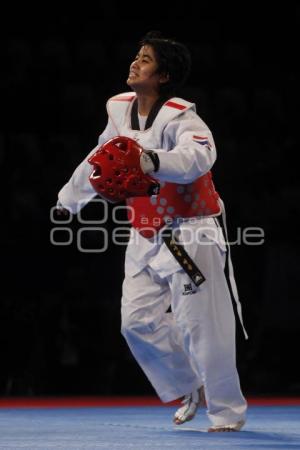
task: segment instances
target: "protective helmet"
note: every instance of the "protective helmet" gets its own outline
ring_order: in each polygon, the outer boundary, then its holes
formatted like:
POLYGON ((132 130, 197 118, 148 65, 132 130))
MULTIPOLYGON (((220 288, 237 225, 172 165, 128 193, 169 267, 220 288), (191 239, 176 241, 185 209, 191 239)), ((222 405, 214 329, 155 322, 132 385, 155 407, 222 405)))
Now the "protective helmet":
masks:
POLYGON ((116 203, 131 197, 155 195, 159 193, 159 182, 150 176, 143 173, 140 166, 140 157, 143 150, 141 146, 134 140, 130 138, 122 136, 118 136, 109 140, 101 146, 98 149, 87 161, 93 166, 93 170, 89 178, 90 182, 97 193, 103 198, 112 203, 116 203))

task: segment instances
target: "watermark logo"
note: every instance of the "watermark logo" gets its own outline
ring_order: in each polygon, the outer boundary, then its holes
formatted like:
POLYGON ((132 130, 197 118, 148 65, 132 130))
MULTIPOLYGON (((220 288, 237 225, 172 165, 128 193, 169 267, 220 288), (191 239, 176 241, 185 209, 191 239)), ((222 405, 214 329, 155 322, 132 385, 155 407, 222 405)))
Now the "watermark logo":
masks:
MULTIPOLYGON (((83 253, 102 253, 108 250, 111 244, 118 246, 127 246, 129 241, 139 246, 145 239, 140 232, 132 233, 131 228, 131 223, 126 216, 130 217, 132 222, 135 218, 135 211, 130 205, 114 205, 110 210, 106 201, 98 198, 91 201, 96 204, 97 216, 90 219, 84 217, 81 206, 75 212, 70 210, 68 214, 56 206, 52 207, 50 211, 50 220, 53 226, 50 231, 50 241, 53 246, 67 246, 75 244, 78 250, 83 253), (84 243, 92 236, 93 247, 86 247, 84 243), (75 231, 73 226, 74 214, 76 215, 79 226, 75 231)), ((189 219, 176 219, 174 230, 174 237, 180 239, 180 244, 184 246, 197 245, 213 245, 218 244, 222 247, 243 245, 248 246, 262 246, 265 241, 265 233, 263 228, 258 226, 238 227, 233 234, 234 239, 228 240, 224 234, 222 228, 213 221, 203 220, 194 217, 189 219), (178 234, 179 226, 181 232, 178 234)), ((140 222, 145 226, 139 230, 152 236, 151 243, 163 244, 164 228, 159 232, 154 228, 148 225, 149 222, 145 216, 145 220, 140 222)), ((157 217, 157 223, 161 222, 162 217, 157 217)), ((170 227, 170 221, 166 224, 170 227)))

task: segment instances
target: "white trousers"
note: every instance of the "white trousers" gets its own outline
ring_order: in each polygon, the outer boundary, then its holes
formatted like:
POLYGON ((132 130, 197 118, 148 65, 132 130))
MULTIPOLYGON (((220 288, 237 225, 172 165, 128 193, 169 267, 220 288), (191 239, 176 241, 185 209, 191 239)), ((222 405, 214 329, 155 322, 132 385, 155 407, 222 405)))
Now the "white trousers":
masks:
POLYGON ((225 425, 245 419, 247 404, 241 392, 236 365, 235 336, 235 319, 230 295, 224 271, 226 253, 214 242, 207 240, 207 245, 193 246, 193 259, 204 275, 206 280, 200 287, 196 288, 184 271, 180 269, 168 277, 161 278, 149 265, 134 276, 126 274, 123 286, 122 309, 122 332, 134 356, 163 402, 169 402, 191 392, 204 383, 207 406, 207 414, 213 425, 225 425), (166 313, 170 304, 173 312, 166 313))

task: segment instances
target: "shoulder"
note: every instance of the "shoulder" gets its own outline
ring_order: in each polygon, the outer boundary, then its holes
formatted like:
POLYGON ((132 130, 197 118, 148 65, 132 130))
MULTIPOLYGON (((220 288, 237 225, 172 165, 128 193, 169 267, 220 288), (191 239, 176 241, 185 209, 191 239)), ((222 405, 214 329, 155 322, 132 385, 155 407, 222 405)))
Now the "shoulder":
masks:
POLYGON ((130 110, 134 99, 136 98, 136 94, 132 92, 126 92, 115 95, 108 100, 106 105, 107 113, 115 128, 118 130, 123 122, 127 114, 130 110))
POLYGON ((111 98, 108 99, 108 103, 113 102, 125 102, 129 103, 133 101, 136 97, 136 94, 133 92, 124 92, 111 97, 111 98))
POLYGON ((108 99, 106 106, 107 112, 109 116, 112 116, 116 114, 125 113, 131 105, 133 101, 136 97, 136 94, 132 92, 124 92, 126 93, 121 93, 114 96, 108 99))
POLYGON ((171 105, 172 108, 177 109, 177 114, 174 112, 170 118, 165 129, 166 133, 170 132, 171 134, 180 130, 182 131, 191 129, 201 130, 205 130, 209 131, 209 127, 207 125, 197 112, 195 104, 186 101, 182 101, 181 98, 179 103, 173 99, 170 100, 176 104, 176 106, 171 105), (177 105, 177 104, 181 106, 181 110, 177 105), (185 106, 184 109, 182 106, 185 106))
POLYGON ((194 103, 192 103, 184 99, 177 97, 173 97, 171 98, 165 102, 164 107, 174 109, 172 110, 183 111, 181 112, 191 109, 195 111, 196 111, 196 107, 194 103))
POLYGON ((172 97, 165 102, 162 106, 158 114, 158 121, 166 125, 171 122, 175 120, 180 120, 188 114, 196 114, 196 109, 195 104, 181 98, 177 97, 172 97))

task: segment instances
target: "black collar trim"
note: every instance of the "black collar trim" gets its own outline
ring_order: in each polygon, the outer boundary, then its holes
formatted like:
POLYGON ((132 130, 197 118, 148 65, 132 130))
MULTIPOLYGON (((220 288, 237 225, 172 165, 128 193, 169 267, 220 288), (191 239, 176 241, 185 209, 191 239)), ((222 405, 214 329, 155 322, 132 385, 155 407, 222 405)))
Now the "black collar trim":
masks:
MULTIPOLYGON (((145 126, 145 130, 146 130, 151 127, 158 113, 163 105, 170 97, 161 97, 156 101, 152 107, 150 112, 147 118, 145 126)), ((138 117, 138 104, 137 99, 136 97, 132 106, 131 113, 131 128, 134 130, 140 130, 139 122, 138 117)))

